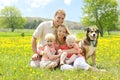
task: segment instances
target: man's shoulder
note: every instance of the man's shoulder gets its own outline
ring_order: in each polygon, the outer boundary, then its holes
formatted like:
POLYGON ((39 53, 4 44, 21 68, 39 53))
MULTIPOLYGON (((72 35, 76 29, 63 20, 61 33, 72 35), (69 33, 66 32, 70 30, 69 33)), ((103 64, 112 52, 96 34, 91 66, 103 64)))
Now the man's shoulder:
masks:
POLYGON ((53 21, 45 21, 39 24, 43 25, 41 26, 47 26, 45 27, 49 26, 53 26, 53 21))
POLYGON ((42 24, 52 24, 54 22, 52 21, 43 21, 42 24))

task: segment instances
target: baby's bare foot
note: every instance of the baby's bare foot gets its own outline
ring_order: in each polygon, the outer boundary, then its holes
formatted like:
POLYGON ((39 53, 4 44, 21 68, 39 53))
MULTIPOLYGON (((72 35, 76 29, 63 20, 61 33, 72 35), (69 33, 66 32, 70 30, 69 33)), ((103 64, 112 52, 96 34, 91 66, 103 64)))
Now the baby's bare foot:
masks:
POLYGON ((65 60, 65 63, 68 64, 69 64, 69 60, 65 60))

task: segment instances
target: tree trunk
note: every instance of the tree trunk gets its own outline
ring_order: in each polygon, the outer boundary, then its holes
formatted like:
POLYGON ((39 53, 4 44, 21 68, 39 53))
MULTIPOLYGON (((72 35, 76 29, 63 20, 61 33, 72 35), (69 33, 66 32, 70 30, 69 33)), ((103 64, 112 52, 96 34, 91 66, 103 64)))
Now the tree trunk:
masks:
POLYGON ((100 30, 100 36, 103 37, 103 30, 100 30))
POLYGON ((11 31, 14 32, 14 28, 11 28, 11 31))
POLYGON ((110 35, 110 31, 108 29, 107 31, 108 35, 110 35))
POLYGON ((97 11, 95 15, 96 17, 96 24, 100 32, 100 36, 103 37, 103 28, 101 23, 99 19, 98 18, 97 11))

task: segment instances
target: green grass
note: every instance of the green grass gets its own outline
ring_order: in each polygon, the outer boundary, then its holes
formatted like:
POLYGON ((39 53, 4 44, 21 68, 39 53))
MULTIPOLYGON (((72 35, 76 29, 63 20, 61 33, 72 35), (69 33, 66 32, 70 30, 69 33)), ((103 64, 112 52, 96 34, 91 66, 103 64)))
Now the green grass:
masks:
POLYGON ((13 32, 10 31, 10 29, 3 29, 3 32, 1 29, 0 33, 0 36, 3 37, 8 37, 21 36, 22 33, 24 33, 24 36, 32 36, 34 30, 32 29, 17 29, 13 32))
MULTIPOLYGON (((23 33, 24 31, 26 35, 23 37, 20 36, 21 31, 17 31, 13 33, 11 32, 0 32, 0 80, 119 80, 120 78, 120 38, 120 34, 118 33, 113 34, 109 36, 108 35, 104 35, 104 37, 99 37, 97 51, 97 56, 96 61, 98 69, 99 68, 103 68, 107 70, 106 72, 96 72, 80 70, 66 71, 60 71, 59 68, 52 70, 36 68, 32 68, 29 66, 29 62, 32 55, 33 54, 31 46, 31 38, 33 31, 26 30, 25 32, 23 29, 23 33)), ((84 37, 85 36, 85 32, 79 32, 79 31, 75 34, 77 34, 77 38, 80 39, 84 37)), ((91 59, 88 60, 88 61, 91 66, 92 64, 91 59)))

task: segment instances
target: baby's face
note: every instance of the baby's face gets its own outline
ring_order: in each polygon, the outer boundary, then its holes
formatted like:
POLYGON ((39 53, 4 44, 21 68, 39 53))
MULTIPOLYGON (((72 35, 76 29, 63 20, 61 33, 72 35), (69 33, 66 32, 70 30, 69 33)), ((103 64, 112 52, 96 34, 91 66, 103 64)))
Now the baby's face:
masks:
POLYGON ((75 41, 73 40, 67 40, 66 42, 68 47, 71 48, 73 48, 75 43, 75 41))
POLYGON ((49 39, 47 40, 46 41, 48 46, 53 46, 54 45, 54 41, 55 40, 49 39))

